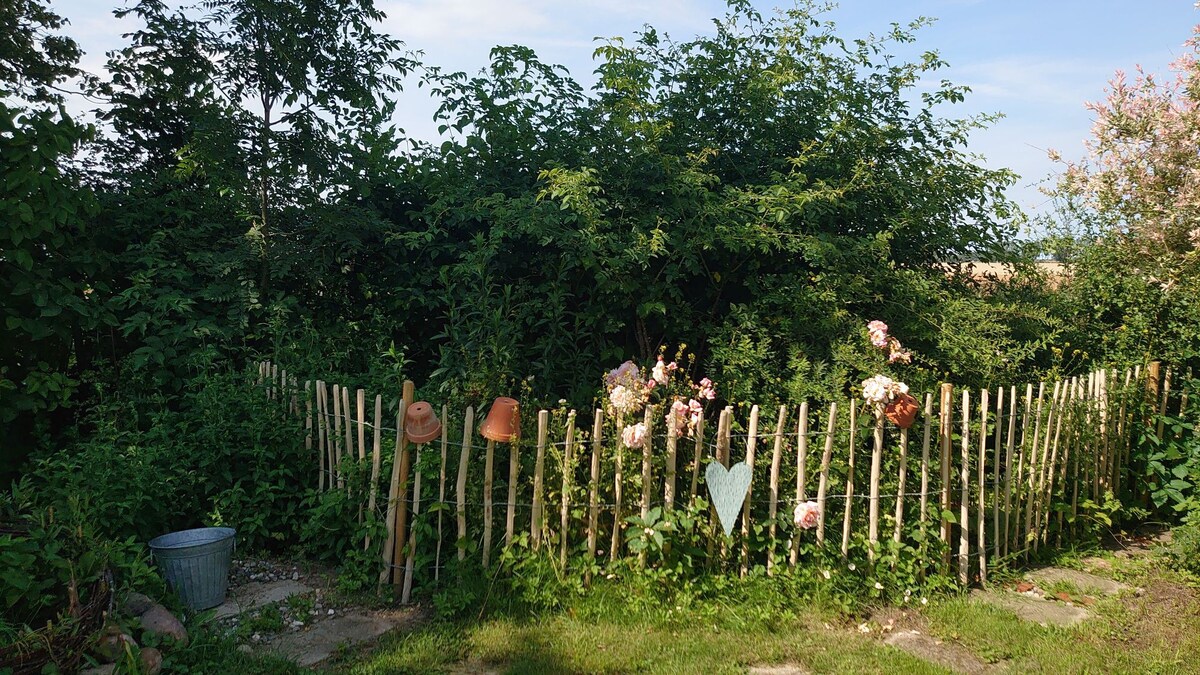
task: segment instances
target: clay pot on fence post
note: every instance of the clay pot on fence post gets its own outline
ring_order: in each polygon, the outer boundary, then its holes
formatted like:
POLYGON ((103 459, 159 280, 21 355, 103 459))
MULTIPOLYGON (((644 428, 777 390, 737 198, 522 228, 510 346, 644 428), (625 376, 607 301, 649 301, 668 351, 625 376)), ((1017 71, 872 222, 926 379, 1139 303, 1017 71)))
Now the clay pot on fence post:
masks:
POLYGON ((493 403, 484 422, 480 428, 481 435, 490 440, 498 442, 511 442, 517 440, 520 435, 519 404, 517 400, 507 397, 497 397, 493 403))
POLYGON ((425 401, 419 401, 409 406, 405 414, 405 432, 409 441, 415 444, 422 444, 433 440, 439 436, 441 431, 441 424, 430 404, 425 401))
POLYGON ((909 428, 913 423, 919 410, 919 406, 917 400, 909 394, 905 393, 897 396, 885 406, 884 412, 887 419, 900 428, 905 429, 909 428))

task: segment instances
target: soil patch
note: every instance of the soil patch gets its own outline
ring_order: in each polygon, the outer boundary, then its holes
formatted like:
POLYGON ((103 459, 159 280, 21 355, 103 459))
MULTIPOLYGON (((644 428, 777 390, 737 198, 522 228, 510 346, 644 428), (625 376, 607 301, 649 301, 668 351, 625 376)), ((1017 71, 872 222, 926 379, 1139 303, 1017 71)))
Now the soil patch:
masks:
POLYGON ((1187 621, 1200 617, 1200 599, 1196 591, 1187 587, 1155 576, 1148 581, 1142 593, 1132 596, 1124 603, 1128 613, 1120 622, 1123 628, 1111 637, 1139 649, 1162 649, 1173 651, 1196 637, 1178 628, 1187 621))

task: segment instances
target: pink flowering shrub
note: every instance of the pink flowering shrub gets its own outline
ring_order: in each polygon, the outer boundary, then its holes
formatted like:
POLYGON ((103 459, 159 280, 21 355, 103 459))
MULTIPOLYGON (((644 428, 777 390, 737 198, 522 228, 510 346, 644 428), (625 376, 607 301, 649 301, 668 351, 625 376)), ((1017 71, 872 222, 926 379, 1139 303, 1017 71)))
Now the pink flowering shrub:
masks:
POLYGON ((1132 79, 1119 70, 1109 83, 1106 100, 1086 104, 1095 117, 1091 139, 1085 142, 1089 156, 1078 162, 1064 162, 1058 152, 1050 150, 1050 159, 1066 164, 1058 193, 1074 200, 1080 205, 1110 217, 1106 219, 1130 235, 1143 254, 1179 256, 1200 249, 1200 159, 1197 132, 1200 127, 1200 35, 1187 41, 1187 50, 1170 65, 1174 77, 1160 81, 1137 68, 1132 79))
MULTIPOLYGON (((693 433, 706 403, 716 399, 716 385, 708 378, 702 378, 699 383, 692 383, 676 360, 667 363, 661 354, 645 376, 637 364, 628 360, 605 375, 607 405, 609 412, 623 418, 634 416, 650 404, 664 403, 666 409, 664 420, 677 436, 687 436, 693 433)), ((625 427, 622 438, 626 447, 643 447, 646 430, 643 422, 625 427)))
MULTIPOLYGON (((877 411, 882 411, 883 407, 908 394, 908 385, 883 374, 876 374, 862 382, 862 394, 864 399, 876 407, 877 411)), ((894 336, 888 334, 888 327, 883 321, 872 320, 866 326, 869 341, 873 347, 886 354, 886 365, 911 363, 912 353, 902 347, 901 342, 894 336)))

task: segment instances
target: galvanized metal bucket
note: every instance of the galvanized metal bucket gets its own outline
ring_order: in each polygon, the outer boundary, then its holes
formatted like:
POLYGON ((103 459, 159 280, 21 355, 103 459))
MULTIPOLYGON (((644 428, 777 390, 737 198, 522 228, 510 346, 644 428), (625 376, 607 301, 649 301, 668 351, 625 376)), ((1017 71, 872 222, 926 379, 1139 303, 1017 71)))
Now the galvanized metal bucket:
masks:
POLYGON ((178 594, 183 604, 195 612, 220 605, 224 601, 228 587, 228 575, 235 544, 236 530, 220 526, 179 531, 159 536, 149 541, 149 547, 159 567, 171 588, 178 594))

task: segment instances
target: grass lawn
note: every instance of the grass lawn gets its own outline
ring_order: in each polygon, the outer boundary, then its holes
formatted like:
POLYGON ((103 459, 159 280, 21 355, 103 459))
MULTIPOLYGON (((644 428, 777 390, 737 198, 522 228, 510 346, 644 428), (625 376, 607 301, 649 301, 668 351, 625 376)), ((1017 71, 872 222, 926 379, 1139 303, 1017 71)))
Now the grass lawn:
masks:
POLYGON ((845 613, 820 600, 788 604, 764 597, 764 585, 749 583, 744 597, 732 601, 729 594, 674 606, 623 597, 618 587, 600 588, 566 609, 533 616, 502 616, 454 622, 433 621, 415 632, 389 637, 368 654, 349 655, 333 668, 348 673, 437 673, 496 672, 519 673, 744 673, 752 666, 791 665, 811 673, 942 673, 950 671, 884 644, 878 617, 896 617, 896 630, 913 629, 966 648, 997 673, 1200 673, 1200 601, 1190 581, 1151 557, 1120 560, 1108 555, 1109 569, 1103 573, 1128 583, 1132 589, 1119 596, 1101 599, 1091 609, 1096 616, 1074 628, 1042 627, 965 595, 944 597, 916 610, 881 609, 874 620, 845 613), (871 632, 858 628, 865 621, 871 632))

